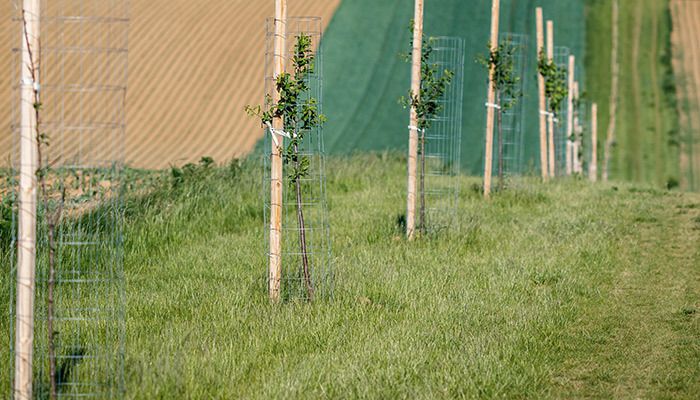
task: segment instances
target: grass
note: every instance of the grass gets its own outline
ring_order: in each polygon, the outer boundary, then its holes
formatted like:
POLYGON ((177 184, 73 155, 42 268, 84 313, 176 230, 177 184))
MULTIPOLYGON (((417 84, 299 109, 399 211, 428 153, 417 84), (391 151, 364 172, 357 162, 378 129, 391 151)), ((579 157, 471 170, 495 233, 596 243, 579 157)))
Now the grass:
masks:
MULTIPOLYGON (((125 357, 127 398, 642 398, 694 398, 700 390, 700 279, 700 196, 627 185, 592 186, 576 179, 549 185, 527 185, 497 194, 487 203, 473 187, 479 181, 464 176, 455 230, 408 243, 397 223, 404 211, 405 158, 389 153, 328 159, 327 178, 335 271, 335 297, 308 304, 292 301, 278 306, 268 303, 264 290, 265 264, 259 166, 251 161, 220 168, 195 167, 175 180, 167 173, 150 180, 152 192, 126 198, 125 251, 127 336, 125 357)), ((8 367, 0 369, 3 392, 7 393, 8 367)), ((1 333, 7 335, 7 319, 2 319, 1 333)), ((7 347, 2 346, 0 358, 8 360, 7 347)), ((1 312, 6 315, 7 299, 3 297, 1 312)), ((9 284, 3 273, 3 294, 9 284)))
MULTIPOLYGON (((676 106, 675 81, 671 64, 672 48, 670 38, 672 26, 668 1, 642 0, 632 2, 620 0, 619 39, 618 55, 620 64, 619 103, 617 114, 616 140, 610 174, 613 178, 654 185, 658 187, 674 187, 678 185, 681 173, 679 155, 679 119, 676 106)), ((586 67, 588 97, 599 104, 600 160, 603 154, 609 120, 612 6, 612 0, 587 0, 586 9, 587 50, 586 67)))

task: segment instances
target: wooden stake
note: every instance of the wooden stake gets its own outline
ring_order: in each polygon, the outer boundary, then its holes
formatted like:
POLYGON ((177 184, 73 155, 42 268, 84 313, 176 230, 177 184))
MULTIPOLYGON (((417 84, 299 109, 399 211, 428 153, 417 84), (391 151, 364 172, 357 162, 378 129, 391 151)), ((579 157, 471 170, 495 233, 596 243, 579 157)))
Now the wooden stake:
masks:
POLYGON ((598 142, 597 133, 597 104, 593 102, 591 109, 591 159, 589 167, 589 179, 593 182, 597 182, 597 140, 598 142))
MULTIPOLYGON (((270 223, 270 237, 269 272, 268 280, 269 288, 269 297, 274 303, 280 300, 282 269, 282 242, 283 180, 283 164, 280 150, 283 146, 283 138, 279 136, 279 147, 272 140, 271 157, 271 180, 270 223)), ((275 0, 274 41, 273 74, 275 79, 284 72, 286 42, 287 0, 275 0)), ((280 118, 275 118, 272 124, 274 128, 282 130, 285 122, 280 118)), ((272 97, 274 104, 278 102, 280 97, 278 91, 273 89, 272 97)))
MULTIPOLYGON (((549 176, 548 171, 547 140, 546 104, 545 91, 545 83, 544 76, 538 73, 539 105, 540 144, 540 153, 541 173, 543 181, 547 181, 549 176)), ((537 47, 537 59, 539 62, 539 55, 545 51, 544 39, 543 10, 539 6, 536 10, 537 47)))
MULTIPOLYGON (((494 119, 495 85, 494 81, 495 67, 492 63, 489 70, 489 81, 487 101, 487 120, 486 129, 485 152, 484 183, 484 198, 490 197, 492 174, 493 138, 494 119)), ((499 18, 500 12, 500 0, 493 0, 492 4, 490 45, 491 47, 491 52, 497 51, 498 47, 499 18)))
MULTIPOLYGON (((409 240, 413 239, 415 234, 416 183, 417 162, 418 150, 418 120, 417 113, 413 105, 410 110, 409 129, 408 177, 407 194, 406 233, 409 240)), ((421 76, 422 43, 423 31, 423 20, 424 0, 415 0, 413 38, 411 80, 411 95, 415 97, 420 96, 421 76)))
POLYGON ((570 55, 568 61, 568 85, 567 108, 567 127, 566 150, 566 174, 571 175, 574 170, 574 144, 571 136, 574 134, 574 124, 573 105, 574 95, 575 59, 574 55, 570 55))
POLYGON ((19 191, 18 240, 16 318, 14 399, 28 400, 32 398, 32 371, 35 281, 37 192, 38 144, 36 133, 36 121, 34 86, 39 84, 39 70, 40 0, 24 0, 22 8, 23 30, 22 45, 20 126, 20 187, 19 191))
MULTIPOLYGON (((555 154, 554 131, 554 116, 552 110, 548 108, 549 113, 548 116, 548 128, 549 132, 548 145, 548 150, 549 174, 550 178, 555 178, 555 154)), ((554 58, 554 34, 553 21, 548 20, 546 25, 547 29, 547 57, 550 62, 552 62, 554 58)))

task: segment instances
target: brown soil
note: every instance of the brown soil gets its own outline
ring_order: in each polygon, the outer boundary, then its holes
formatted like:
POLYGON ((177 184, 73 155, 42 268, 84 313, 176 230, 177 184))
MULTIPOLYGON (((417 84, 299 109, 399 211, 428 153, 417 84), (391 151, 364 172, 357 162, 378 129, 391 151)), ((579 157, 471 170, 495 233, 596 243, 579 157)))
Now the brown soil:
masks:
MULTIPOLYGON (((125 148, 127 164, 135 167, 160 168, 197 160, 206 154, 219 162, 248 153, 263 134, 258 122, 244 114, 244 105, 261 103, 263 98, 265 19, 273 14, 273 1, 227 0, 211 0, 204 2, 185 0, 131 0, 131 22, 129 36, 129 69, 126 117, 127 127, 125 148)), ((10 1, 0 1, 0 72, 0 104, 0 165, 7 164, 12 144, 10 127, 13 103, 11 85, 13 59, 11 53, 19 25, 11 23, 12 7, 10 1)), ((321 17, 324 25, 328 23, 340 0, 290 1, 289 15, 312 15, 321 17)))
POLYGON ((684 189, 691 189, 700 190, 700 2, 684 0, 671 0, 671 7, 674 26, 672 37, 674 49, 674 68, 678 81, 678 91, 682 130, 683 137, 681 141, 681 184, 684 189), (694 176, 694 182, 689 180, 694 176))

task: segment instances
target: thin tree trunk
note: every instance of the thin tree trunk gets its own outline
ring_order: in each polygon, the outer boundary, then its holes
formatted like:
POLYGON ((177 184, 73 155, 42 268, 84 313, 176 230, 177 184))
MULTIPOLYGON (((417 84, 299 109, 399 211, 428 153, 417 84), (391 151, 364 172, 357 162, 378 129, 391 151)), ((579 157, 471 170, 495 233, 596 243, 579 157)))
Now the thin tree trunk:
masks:
MULTIPOLYGON (((304 280, 308 296, 309 301, 313 300, 314 291, 311 280, 308 258, 308 254, 306 242, 305 228, 305 224, 302 206, 302 191, 300 177, 296 175, 295 180, 298 224, 299 228, 299 237, 304 280)), ((295 142, 294 146, 295 162, 296 170, 298 173, 300 165, 298 151, 298 146, 295 142)))
MULTIPOLYGON (((46 174, 49 168, 43 168, 42 163, 42 145, 45 143, 41 133, 41 108, 38 90, 35 88, 33 92, 34 100, 35 133, 37 164, 37 171, 34 173, 40 176, 39 180, 43 202, 44 210, 44 216, 47 221, 48 237, 49 263, 47 297, 47 326, 49 365, 49 398, 52 400, 57 400, 56 363, 56 356, 53 323, 54 317, 55 262, 55 231, 61 217, 63 204, 65 197, 65 190, 62 194, 61 201, 58 208, 52 216, 49 211, 49 195, 46 182, 46 174)), ((34 70, 32 75, 36 76, 38 73, 34 70)))
POLYGON ((426 204, 425 199, 425 167, 426 163, 425 156, 425 130, 421 130, 421 162, 420 185, 420 225, 419 229, 422 234, 426 234, 426 225, 425 208, 426 204))
MULTIPOLYGON (((42 168, 42 141, 40 131, 40 116, 39 107, 35 105, 37 126, 36 132, 38 164, 40 175, 40 184, 43 202, 45 217, 48 222, 47 226, 48 232, 48 245, 49 255, 48 264, 47 323, 48 347, 49 358, 50 400, 57 400, 56 361, 55 339, 53 323, 54 317, 55 268, 56 260, 55 252, 56 250, 56 231, 61 219, 65 197, 65 188, 61 194, 61 199, 58 207, 52 216, 49 213, 49 195, 46 182, 46 175, 48 168, 42 168)), ((38 97, 35 103, 38 104, 38 97)))

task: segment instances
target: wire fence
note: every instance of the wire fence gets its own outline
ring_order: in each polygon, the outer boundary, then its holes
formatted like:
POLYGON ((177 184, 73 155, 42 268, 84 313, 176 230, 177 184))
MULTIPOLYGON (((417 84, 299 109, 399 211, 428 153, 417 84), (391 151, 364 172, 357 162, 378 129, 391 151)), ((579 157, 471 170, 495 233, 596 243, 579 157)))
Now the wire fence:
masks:
MULTIPOLYGON (((39 64, 41 110, 39 127, 46 140, 40 147, 40 165, 44 170, 39 179, 35 288, 33 362, 33 389, 35 398, 48 398, 53 385, 58 398, 121 398, 124 393, 124 348, 125 344, 123 246, 123 208, 121 181, 124 158, 125 114, 129 15, 127 0, 94 1, 84 0, 41 0, 41 34, 39 64), (57 222, 52 230, 49 221, 57 222), (52 249, 54 262, 49 262, 52 249)), ((13 89, 12 131, 14 139, 10 187, 3 195, 3 202, 9 202, 12 215, 10 248, 14 247, 16 203, 13 193, 17 190, 15 172, 19 170, 20 90, 22 27, 21 1, 16 0, 14 10, 13 89)), ((4 262, 10 265, 10 304, 14 303, 16 271, 12 249, 4 262)), ((10 306, 10 360, 14 360, 14 328, 15 310, 10 306)), ((13 378, 11 373, 3 388, 10 392, 13 378)))
POLYGON ((591 138, 591 131, 589 119, 589 114, 590 105, 588 101, 582 98, 579 90, 578 96, 574 106, 574 133, 575 147, 574 145, 575 156, 574 173, 584 176, 588 176, 589 168, 592 159, 591 154, 592 147, 591 138))
MULTIPOLYGON (((555 176, 566 176, 566 160, 568 135, 567 134, 567 125, 568 111, 566 102, 563 102, 561 108, 556 116, 554 127, 555 170, 555 176)), ((555 46, 554 51, 554 62, 558 68, 566 71, 564 82, 568 82, 569 71, 568 70, 568 63, 570 52, 569 47, 555 46)))
MULTIPOLYGON (((281 293, 282 302, 298 299, 329 298, 333 293, 333 276, 330 235, 326 198, 325 156, 322 126, 306 129, 299 123, 293 126, 286 124, 283 130, 303 135, 303 140, 297 150, 297 156, 307 164, 306 173, 298 179, 300 184, 298 196, 295 181, 291 176, 295 167, 289 160, 283 165, 282 242, 281 260, 282 264, 281 293), (308 265, 309 279, 305 277, 305 261, 308 265), (313 291, 313 297, 309 291, 309 284, 313 291)), ((302 114, 303 103, 315 98, 318 111, 322 112, 323 55, 320 47, 322 26, 319 17, 291 17, 286 20, 286 47, 283 53, 285 71, 293 71, 294 46, 301 35, 310 37, 315 56, 313 71, 305 79, 309 89, 300 95, 299 104, 295 112, 302 114)), ((265 224, 264 234, 269 246, 269 236, 271 201, 271 186, 270 161, 273 137, 268 128, 265 136, 264 155, 263 192, 265 224)), ((265 93, 272 94, 276 89, 276 80, 273 74, 274 46, 275 31, 273 18, 266 21, 265 84, 265 93)))
POLYGON ((513 95, 504 97, 501 103, 513 105, 502 111, 501 119, 502 139, 494 141, 494 163, 493 170, 499 174, 499 187, 504 188, 520 184, 524 181, 520 178, 529 172, 525 160, 525 105, 528 98, 524 95, 528 90, 530 66, 529 49, 529 35, 505 32, 500 34, 499 42, 504 43, 510 48, 514 48, 513 59, 514 73, 517 79, 513 95))
POLYGON ((453 74, 452 80, 447 87, 444 95, 438 102, 440 109, 438 115, 431 120, 420 141, 420 149, 421 153, 419 170, 422 177, 419 204, 419 212, 423 209, 422 228, 425 233, 433 233, 449 228, 457 219, 457 211, 459 192, 459 184, 456 176, 460 174, 463 99, 463 84, 465 45, 463 38, 453 37, 432 37, 428 39, 432 50, 429 62, 437 67, 437 80, 449 71, 453 74))

